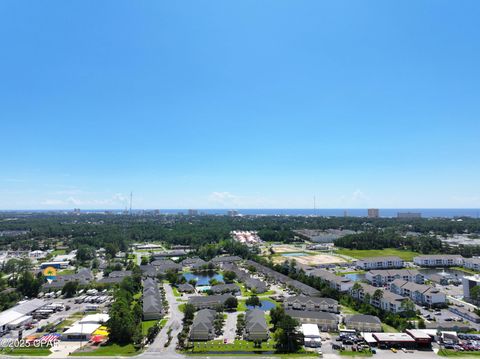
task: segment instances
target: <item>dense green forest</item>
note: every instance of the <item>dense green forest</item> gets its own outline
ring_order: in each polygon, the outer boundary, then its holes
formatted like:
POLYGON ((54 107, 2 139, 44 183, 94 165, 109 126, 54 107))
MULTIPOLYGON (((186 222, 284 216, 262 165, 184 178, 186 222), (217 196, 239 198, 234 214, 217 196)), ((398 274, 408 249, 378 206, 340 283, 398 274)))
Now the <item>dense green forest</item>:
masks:
POLYGON ((466 233, 477 235, 480 231, 480 219, 465 218, 461 221, 454 221, 447 219, 423 219, 401 220, 390 218, 372 219, 356 217, 315 217, 271 216, 241 216, 235 217, 207 215, 203 216, 183 216, 163 215, 159 216, 137 215, 130 216, 126 215, 85 214, 79 216, 68 214, 34 214, 0 213, 0 231, 15 230, 28 230, 27 234, 0 237, 0 248, 8 245, 13 249, 34 249, 49 247, 56 243, 51 239, 62 239, 72 250, 83 246, 98 247, 110 244, 121 250, 125 250, 130 242, 161 241, 171 245, 190 245, 197 248, 209 243, 213 244, 227 238, 231 230, 257 230, 262 239, 269 241, 291 242, 299 239, 299 235, 292 231, 298 229, 347 229, 365 233, 348 236, 336 243, 348 248, 383 248, 387 246, 411 248, 423 252, 443 250, 439 241, 431 237, 431 233, 443 236, 460 233, 466 233), (405 235, 414 231, 422 236, 411 239, 405 235))

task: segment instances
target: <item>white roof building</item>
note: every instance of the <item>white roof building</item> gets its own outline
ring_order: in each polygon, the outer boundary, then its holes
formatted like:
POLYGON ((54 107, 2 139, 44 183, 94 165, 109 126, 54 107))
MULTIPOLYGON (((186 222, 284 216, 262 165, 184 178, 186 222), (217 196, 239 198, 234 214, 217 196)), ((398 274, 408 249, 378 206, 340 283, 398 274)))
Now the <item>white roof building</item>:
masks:
POLYGON ((321 346, 321 338, 319 329, 317 324, 302 324, 302 331, 304 335, 304 344, 305 346, 316 347, 321 346))
POLYGON ((8 325, 29 314, 42 307, 46 305, 45 301, 38 299, 33 299, 27 301, 19 302, 19 304, 1 313, 0 314, 0 329, 4 329, 8 325))

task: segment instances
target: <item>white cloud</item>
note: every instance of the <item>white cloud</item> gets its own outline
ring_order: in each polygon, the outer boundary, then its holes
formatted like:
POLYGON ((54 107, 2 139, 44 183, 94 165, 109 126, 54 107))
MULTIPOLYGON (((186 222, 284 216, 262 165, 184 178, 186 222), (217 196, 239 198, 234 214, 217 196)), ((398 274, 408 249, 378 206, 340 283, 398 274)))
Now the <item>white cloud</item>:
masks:
POLYGON ((68 207, 73 206, 82 207, 121 207, 125 206, 128 202, 127 197, 121 193, 116 193, 109 198, 98 199, 86 198, 88 199, 71 196, 61 199, 57 198, 53 198, 44 200, 41 204, 46 206, 53 207, 68 207))
POLYGON ((359 189, 356 189, 352 194, 348 195, 344 195, 340 197, 340 202, 343 206, 348 207, 356 207, 367 206, 370 201, 370 198, 363 192, 359 189))
POLYGON ((240 197, 232 194, 229 192, 213 192, 209 195, 208 200, 209 202, 223 207, 226 206, 238 206, 240 197))

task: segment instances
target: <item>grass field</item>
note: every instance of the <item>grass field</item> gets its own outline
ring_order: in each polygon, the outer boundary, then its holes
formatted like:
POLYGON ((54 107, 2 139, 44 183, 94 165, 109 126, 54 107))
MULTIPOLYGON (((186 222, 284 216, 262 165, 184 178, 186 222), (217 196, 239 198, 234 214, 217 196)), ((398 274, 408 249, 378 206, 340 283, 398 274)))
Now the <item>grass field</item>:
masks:
POLYGON ((16 348, 12 349, 8 348, 1 350, 0 349, 0 354, 2 354, 14 356, 47 356, 51 354, 53 354, 52 353, 49 348, 40 348, 30 347, 28 348, 16 348))
POLYGON ((382 323, 382 328, 384 332, 396 333, 400 332, 395 328, 390 326, 384 323, 382 323))
POLYGON ((255 347, 253 342, 242 340, 235 340, 235 342, 231 344, 224 344, 222 340, 214 340, 206 342, 196 342, 194 345, 193 352, 199 353, 206 352, 225 352, 248 351, 275 351, 274 344, 275 344, 273 340, 269 340, 268 342, 262 342, 261 348, 255 347))
POLYGON ((458 351, 447 349, 441 349, 438 351, 438 355, 440 356, 449 357, 461 357, 474 356, 478 357, 480 356, 480 352, 471 351, 473 352, 458 351))
POLYGON ((71 356, 133 356, 138 354, 138 352, 132 344, 127 345, 123 346, 120 346, 116 344, 110 344, 112 345, 100 346, 99 348, 89 352, 85 351, 79 351, 71 354, 71 356))
POLYGON ((75 274, 75 270, 65 269, 67 270, 62 270, 58 272, 57 271, 57 275, 68 275, 75 274))
POLYGON ((143 321, 142 324, 142 331, 143 335, 147 335, 149 328, 153 327, 158 321, 159 320, 151 320, 147 321, 143 321))
POLYGON ((181 293, 177 290, 179 289, 175 287, 172 287, 172 290, 175 297, 181 297, 181 293))
POLYGON ((372 356, 372 353, 369 351, 358 352, 343 350, 345 351, 341 351, 338 353, 342 356, 359 357, 368 357, 372 356))
POLYGON ((58 249, 60 250, 55 250, 50 253, 53 256, 61 255, 65 255, 66 254, 66 250, 64 249, 58 249))
POLYGON ((397 256, 401 258, 406 261, 412 261, 415 256, 420 255, 416 252, 396 249, 394 248, 390 248, 375 250, 353 250, 342 248, 336 251, 337 255, 338 254, 349 256, 358 259, 362 259, 370 257, 387 256, 397 256))

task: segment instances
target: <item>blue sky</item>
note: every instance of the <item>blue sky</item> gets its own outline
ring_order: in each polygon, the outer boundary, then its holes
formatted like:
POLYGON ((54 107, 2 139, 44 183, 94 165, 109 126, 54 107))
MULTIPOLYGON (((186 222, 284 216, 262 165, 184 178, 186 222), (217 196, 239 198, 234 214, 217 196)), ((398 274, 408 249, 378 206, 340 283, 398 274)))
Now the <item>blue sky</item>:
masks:
POLYGON ((131 190, 136 208, 311 208, 314 194, 319 208, 401 207, 480 207, 480 140, 480 34, 478 1, 267 1, 53 1, 45 2, 6 0, 0 2, 1 69, 0 84, 0 209, 124 208, 131 190))

